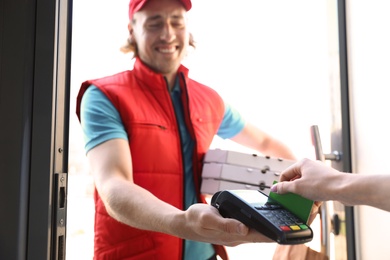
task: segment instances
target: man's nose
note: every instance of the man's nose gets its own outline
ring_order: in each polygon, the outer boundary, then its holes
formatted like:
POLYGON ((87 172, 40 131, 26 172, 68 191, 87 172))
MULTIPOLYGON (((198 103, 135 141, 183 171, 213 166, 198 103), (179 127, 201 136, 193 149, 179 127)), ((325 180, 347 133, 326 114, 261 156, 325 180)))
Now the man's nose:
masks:
POLYGON ((160 38, 165 41, 168 42, 172 41, 176 38, 174 28, 169 24, 168 23, 163 27, 160 38))

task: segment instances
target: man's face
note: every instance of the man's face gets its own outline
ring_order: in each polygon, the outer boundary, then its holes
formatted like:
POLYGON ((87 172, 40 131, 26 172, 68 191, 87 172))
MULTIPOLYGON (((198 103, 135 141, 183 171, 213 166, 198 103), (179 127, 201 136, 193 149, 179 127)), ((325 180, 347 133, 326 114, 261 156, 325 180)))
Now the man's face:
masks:
POLYGON ((180 2, 176 0, 150 0, 140 11, 134 14, 135 24, 129 27, 132 40, 137 44, 139 58, 152 69, 157 72, 167 75, 176 73, 186 53, 189 43, 189 33, 187 29, 186 11, 180 2))

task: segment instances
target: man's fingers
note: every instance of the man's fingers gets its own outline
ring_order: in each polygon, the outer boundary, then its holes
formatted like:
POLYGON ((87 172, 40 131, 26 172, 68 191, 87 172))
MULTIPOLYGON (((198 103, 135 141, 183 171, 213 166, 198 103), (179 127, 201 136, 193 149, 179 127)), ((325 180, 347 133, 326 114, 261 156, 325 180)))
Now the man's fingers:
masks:
POLYGON ((234 219, 228 218, 227 218, 223 220, 225 221, 220 221, 219 230, 225 233, 230 234, 240 235, 244 236, 248 234, 249 229, 248 227, 239 221, 234 219))
POLYGON ((231 218, 222 218, 217 209, 213 208, 212 209, 213 214, 206 214, 201 218, 200 219, 201 225, 205 229, 210 230, 214 230, 223 233, 239 235, 243 235, 245 236, 248 232, 248 227, 239 221, 235 219, 231 218))

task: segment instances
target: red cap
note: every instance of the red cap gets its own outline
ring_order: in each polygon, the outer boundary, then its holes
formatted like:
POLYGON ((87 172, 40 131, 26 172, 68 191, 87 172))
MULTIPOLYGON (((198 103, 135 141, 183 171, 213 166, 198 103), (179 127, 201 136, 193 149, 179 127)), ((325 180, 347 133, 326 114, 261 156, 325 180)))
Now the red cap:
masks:
MULTIPOLYGON (((132 18, 134 13, 135 13, 141 10, 148 1, 149 0, 130 0, 129 7, 129 15, 130 21, 132 18)), ((189 11, 191 9, 192 5, 191 0, 179 0, 183 5, 186 10, 187 11, 189 11)))

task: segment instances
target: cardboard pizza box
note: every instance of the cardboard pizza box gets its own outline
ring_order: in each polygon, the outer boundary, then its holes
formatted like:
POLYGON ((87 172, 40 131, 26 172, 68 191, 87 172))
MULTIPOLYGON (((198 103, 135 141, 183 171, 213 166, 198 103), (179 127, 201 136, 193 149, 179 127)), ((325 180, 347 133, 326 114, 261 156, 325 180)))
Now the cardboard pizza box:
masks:
POLYGON ((212 179, 203 179, 202 182, 201 189, 201 193, 204 194, 212 195, 218 191, 225 190, 245 189, 249 189, 258 190, 258 187, 256 186, 247 185, 233 182, 220 180, 212 179))
POLYGON ((201 191, 204 194, 213 194, 218 191, 224 189, 251 189, 260 190, 269 195, 269 187, 271 187, 274 181, 278 181, 280 173, 279 171, 272 171, 268 170, 263 172, 259 169, 219 163, 205 163, 203 167, 201 191))
POLYGON ((294 163, 295 161, 291 160, 287 160, 278 158, 274 158, 269 156, 263 156, 255 154, 251 154, 234 151, 225 150, 219 149, 211 149, 205 154, 204 163, 212 162, 228 164, 259 169, 265 170, 270 169, 273 171, 282 171, 294 163))
POLYGON ((290 160, 284 160, 267 156, 261 156, 254 154, 249 154, 225 150, 216 149, 214 150, 210 150, 206 153, 202 173, 202 179, 201 192, 204 194, 213 194, 218 191, 225 189, 251 189, 260 190, 268 195, 269 193, 269 189, 272 185, 274 181, 278 181, 281 172, 296 161, 290 160))

